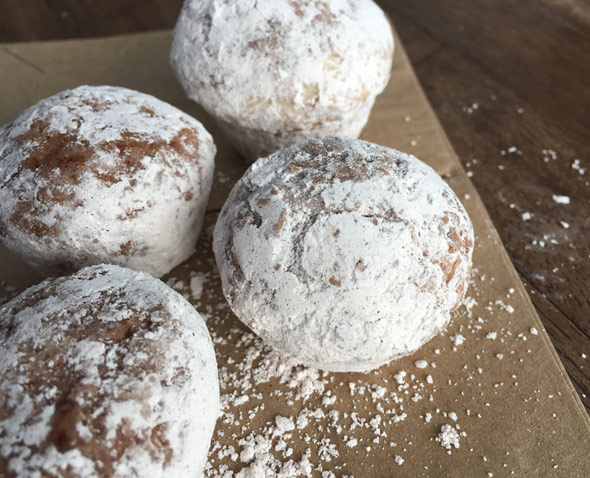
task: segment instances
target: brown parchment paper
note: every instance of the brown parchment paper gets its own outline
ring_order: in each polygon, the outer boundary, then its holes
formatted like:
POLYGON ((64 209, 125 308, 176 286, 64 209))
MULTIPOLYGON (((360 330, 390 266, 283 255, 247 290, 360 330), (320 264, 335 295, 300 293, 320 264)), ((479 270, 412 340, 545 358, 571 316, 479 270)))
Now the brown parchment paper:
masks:
MULTIPOLYGON (((247 404, 232 404, 224 411, 233 413, 235 420, 219 420, 210 461, 213 471, 223 464, 233 471, 248 465, 217 454, 221 446, 232 445, 239 454, 238 440, 273 423, 276 415, 295 417, 302 408, 338 411, 342 431, 331 425, 331 417, 313 419, 305 429, 292 431, 286 436, 296 462, 309 447, 315 476, 321 476, 320 469, 357 477, 423 476, 432 477, 540 476, 590 477, 590 421, 564 370, 478 196, 462 168, 419 85, 401 44, 397 42, 391 82, 378 99, 362 138, 415 154, 442 174, 463 201, 473 221, 476 233, 473 280, 468 294, 471 301, 455 313, 449 329, 414 354, 368 374, 321 374, 326 386, 323 393, 314 393, 305 401, 293 400, 293 390, 275 380, 254 386, 247 404), (434 440, 443 424, 459 425, 466 434, 460 438, 460 447, 450 454, 434 440), (350 393, 350 383, 366 386, 382 386, 401 397, 399 404, 350 393), (383 416, 379 440, 369 426, 350 427, 352 411, 369 420, 377 415, 383 416), (327 437, 339 452, 328 461, 318 456, 318 441, 327 437), (400 389, 393 376, 403 369, 408 372, 406 389, 400 389), (359 445, 348 448, 344 442, 354 435, 359 445), (426 360, 430 365, 423 370, 416 367, 415 360, 426 360), (333 404, 321 404, 328 394, 337 397, 333 404), (466 338, 460 345, 450 339, 458 334, 466 338), (396 421, 387 418, 404 413, 405 417, 396 421), (257 411, 251 419, 246 412, 254 407, 257 411), (396 454, 405 460, 401 465, 394 461, 396 454), (489 332, 497 332, 496 339, 486 338, 489 332), (385 412, 377 410, 377 402, 385 406, 385 412), (457 421, 450 419, 449 412, 457 413, 457 421), (426 412, 433 414, 430 422, 425 421, 426 412), (411 400, 417 392, 423 398, 411 400)), ((247 167, 243 160, 233 151, 204 112, 185 97, 168 66, 169 31, 92 40, 0 45, 0 123, 5 123, 43 97, 80 84, 107 84, 124 86, 155 95, 199 118, 214 135, 218 147, 216 179, 207 214, 208 232, 231 186, 247 167)), ((169 275, 189 283, 191 272, 199 271, 206 274, 203 294, 193 303, 206 317, 215 338, 220 371, 231 374, 244 357, 245 349, 236 343, 250 333, 229 313, 221 293, 210 250, 210 233, 204 231, 195 256, 169 275)), ((20 291, 41 279, 0 245, 0 280, 20 291)), ((232 391, 231 382, 223 391, 232 391)))

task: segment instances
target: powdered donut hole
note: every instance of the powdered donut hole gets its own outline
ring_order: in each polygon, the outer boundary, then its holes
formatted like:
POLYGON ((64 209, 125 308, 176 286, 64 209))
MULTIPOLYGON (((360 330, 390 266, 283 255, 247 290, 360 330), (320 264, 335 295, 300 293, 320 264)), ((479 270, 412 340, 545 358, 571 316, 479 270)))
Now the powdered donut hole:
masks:
POLYGON ((0 128, 0 238, 7 247, 44 275, 63 275, 92 264, 113 263, 161 276, 192 255, 200 231, 213 177, 215 148, 211 136, 198 121, 179 110, 151 96, 124 88, 105 86, 82 86, 45 99, 25 111, 15 120, 0 128))
POLYGON ((357 137, 366 123, 376 97, 385 87, 389 79, 394 46, 391 27, 382 10, 372 0, 259 0, 255 2, 218 0, 186 0, 182 9, 174 33, 171 54, 171 63, 181 84, 189 97, 200 104, 216 119, 226 135, 243 155, 253 160, 300 141, 335 134, 357 137))
POLYGON ((7 478, 40 476, 90 478, 201 477, 220 405, 216 360, 211 339, 204 321, 190 304, 177 293, 149 275, 110 265, 87 267, 72 276, 48 280, 27 290, 0 309, 0 475, 7 478))
POLYGON ((428 166, 412 156, 364 141, 334 136, 318 140, 310 140, 277 152, 254 163, 234 187, 218 218, 214 233, 214 250, 226 298, 236 315, 266 342, 310 366, 331 371, 367 371, 415 351, 448 325, 451 311, 461 303, 468 285, 473 247, 473 229, 466 212, 449 186, 428 166))

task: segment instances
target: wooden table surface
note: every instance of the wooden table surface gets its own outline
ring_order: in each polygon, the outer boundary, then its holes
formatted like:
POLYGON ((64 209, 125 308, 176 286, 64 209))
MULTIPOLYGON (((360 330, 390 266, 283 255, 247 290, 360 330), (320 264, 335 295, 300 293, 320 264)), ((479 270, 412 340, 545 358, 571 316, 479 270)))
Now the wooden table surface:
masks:
MULTIPOLYGON (((379 3, 393 19, 422 85, 462 162, 483 200, 518 272, 586 408, 590 410, 590 178, 590 7, 586 0, 491 1, 487 0, 384 0, 379 3), (554 195, 570 197, 570 204, 555 202, 554 195)), ((181 5, 182 0, 0 0, 0 42, 11 42, 105 36, 173 27, 181 5)))

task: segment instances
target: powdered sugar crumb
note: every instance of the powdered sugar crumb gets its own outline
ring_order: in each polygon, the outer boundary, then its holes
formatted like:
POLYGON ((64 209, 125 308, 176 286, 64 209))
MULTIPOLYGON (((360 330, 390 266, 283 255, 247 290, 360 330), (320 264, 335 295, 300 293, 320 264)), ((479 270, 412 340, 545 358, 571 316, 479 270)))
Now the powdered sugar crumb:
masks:
POLYGON ((555 193, 552 197, 555 202, 559 204, 570 204, 570 198, 569 196, 559 195, 555 195, 555 193))
POLYGON ((428 366, 428 362, 424 360, 417 360, 415 363, 416 368, 421 369, 423 369, 427 367, 428 366))
POLYGON ((454 346, 459 346, 463 344, 465 341, 466 340, 465 337, 460 334, 456 334, 456 335, 451 336, 451 341, 456 345, 454 346))
POLYGON ((199 299, 203 291, 205 276, 203 273, 193 273, 191 276, 189 285, 192 297, 195 301, 199 299))
POLYGON ((450 455, 452 447, 459 448, 460 446, 459 440, 460 436, 458 432, 450 425, 444 424, 441 428, 440 432, 435 439, 442 446, 447 449, 450 455))

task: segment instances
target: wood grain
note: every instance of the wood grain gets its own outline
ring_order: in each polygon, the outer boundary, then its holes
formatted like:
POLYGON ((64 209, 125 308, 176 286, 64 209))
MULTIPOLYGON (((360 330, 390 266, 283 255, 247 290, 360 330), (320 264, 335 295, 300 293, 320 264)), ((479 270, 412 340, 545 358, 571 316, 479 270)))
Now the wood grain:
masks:
MULTIPOLYGON (((425 91, 457 152, 482 198, 575 386, 588 410, 590 406, 590 358, 584 359, 582 354, 590 355, 590 246, 587 236, 590 231, 590 159, 587 152, 590 145, 590 57, 590 9, 584 0, 539 0, 535 2, 467 0, 422 0, 418 2, 385 0, 379 2, 394 21, 425 91), (570 196, 572 202, 568 206, 553 201, 553 194, 570 196)), ((115 2, 90 0, 1 0, 0 5, 0 41, 7 42, 102 36, 173 27, 182 0, 128 0, 115 2)))
POLYGON ((590 70, 587 51, 590 44, 590 10, 583 15, 582 2, 494 2, 449 0, 444 2, 381 2, 392 17, 402 39, 413 38, 405 44, 418 76, 455 149, 472 178, 559 354, 586 407, 590 411, 590 359, 584 359, 582 354, 590 355, 590 245, 586 237, 590 227, 590 162, 587 155, 590 135, 590 90, 587 86, 590 70), (419 45, 436 42, 439 47, 426 57, 419 45), (553 194, 570 196, 570 205, 555 203, 553 194), (572 167, 576 158, 586 173, 572 167), (527 212, 533 216, 528 220, 522 218, 527 212))

